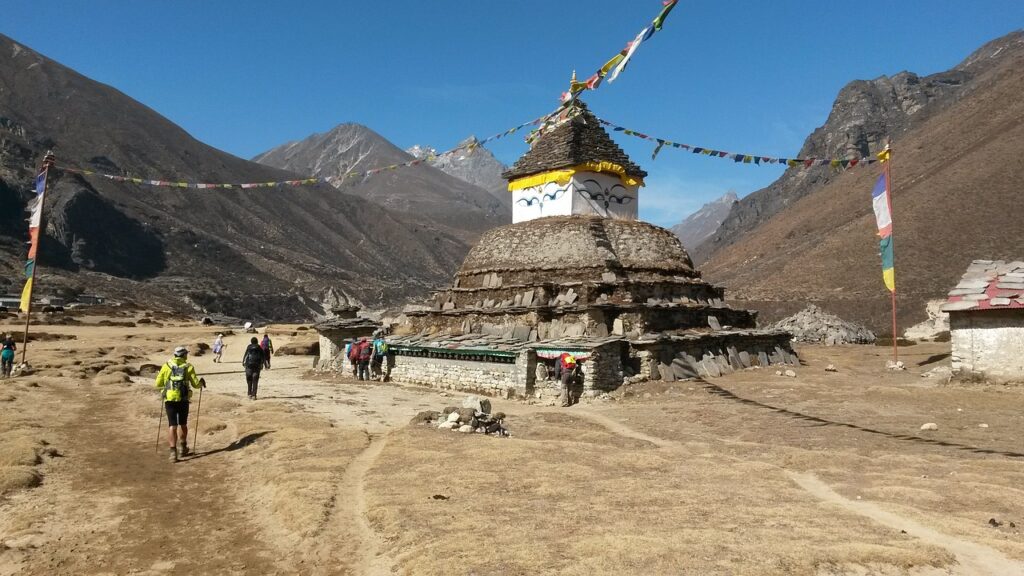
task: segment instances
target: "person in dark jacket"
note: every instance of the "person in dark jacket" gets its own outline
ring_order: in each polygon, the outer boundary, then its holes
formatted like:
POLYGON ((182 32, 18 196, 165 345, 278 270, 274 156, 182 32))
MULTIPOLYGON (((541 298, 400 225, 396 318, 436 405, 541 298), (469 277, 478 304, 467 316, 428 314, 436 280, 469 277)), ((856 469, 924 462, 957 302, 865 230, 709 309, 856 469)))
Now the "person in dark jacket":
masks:
POLYGON ((270 360, 273 353, 273 345, 271 340, 267 334, 264 334, 263 338, 260 344, 263 351, 264 356, 264 366, 262 367, 269 369, 270 367, 270 360))
POLYGON ((252 337, 249 344, 246 349, 242 359, 242 363, 245 370, 245 374, 249 400, 255 400, 257 396, 260 374, 265 362, 264 352, 256 337, 252 337))

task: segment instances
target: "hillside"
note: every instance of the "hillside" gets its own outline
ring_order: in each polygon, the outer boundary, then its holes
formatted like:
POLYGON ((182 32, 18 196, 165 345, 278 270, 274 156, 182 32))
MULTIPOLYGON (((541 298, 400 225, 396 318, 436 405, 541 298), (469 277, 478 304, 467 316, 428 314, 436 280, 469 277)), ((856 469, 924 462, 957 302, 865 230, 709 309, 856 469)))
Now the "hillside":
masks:
MULTIPOLYGON (((924 318, 924 301, 945 295, 972 259, 1020 259, 1024 254, 1024 215, 1024 164, 1019 156, 1024 144, 1024 34, 1018 32, 990 43, 957 67, 957 72, 970 78, 970 88, 941 110, 923 117, 894 140, 895 158, 892 165, 896 278, 902 328, 924 318)), ((870 193, 881 167, 877 165, 829 175, 827 182, 800 198, 786 198, 788 205, 752 229, 718 248, 702 269, 712 281, 726 284, 731 298, 746 301, 763 310, 767 321, 805 306, 807 301, 816 301, 845 318, 865 322, 881 334, 889 333, 889 297, 883 286, 870 193)))
POLYGON ((432 166, 450 175, 488 191, 503 205, 509 214, 511 214, 512 196, 507 187, 507 181, 500 175, 508 168, 495 158, 493 154, 483 146, 476 146, 472 148, 463 148, 478 141, 473 135, 459 143, 459 153, 438 156, 435 148, 416 145, 405 151, 417 158, 428 158, 435 155, 429 162, 432 166))
POLYGON ((680 240, 687 249, 698 246, 716 233, 723 221, 728 215, 734 203, 739 200, 735 192, 730 191, 721 197, 704 205, 698 210, 686 217, 681 222, 670 229, 680 240))
MULTIPOLYGON (((448 233, 471 242, 483 231, 511 220, 511 210, 506 208, 488 191, 429 165, 381 173, 365 180, 350 179, 338 184, 339 188, 409 217, 427 220, 446 229, 448 233)), ((253 157, 255 162, 298 173, 321 177, 342 176, 346 173, 408 162, 414 158, 365 126, 348 123, 337 126, 328 132, 314 134, 300 141, 279 146, 253 157)))
MULTIPOLYGON (((447 279, 467 250, 472 234, 366 202, 361 196, 322 185, 296 188, 209 191, 143 187, 58 171, 52 181, 40 266, 42 292, 59 287, 100 291, 111 296, 179 306, 189 302, 193 309, 248 317, 303 318, 319 308, 315 301, 330 289, 369 303, 394 301, 423 293, 430 287, 447 279)), ((60 164, 115 174, 209 182, 262 182, 295 178, 293 173, 240 159, 199 142, 169 120, 113 88, 91 80, 7 38, 0 35, 0 250, 4 253, 3 275, 8 290, 19 291, 27 233, 22 215, 33 174, 47 148, 54 151, 60 164)), ((391 187, 408 173, 412 187, 423 174, 411 169, 387 176, 391 187)))
MULTIPOLYGON (((1019 52, 1024 33, 1019 31, 988 43, 951 70, 923 77, 905 70, 891 77, 884 76, 870 81, 858 80, 851 82, 840 91, 826 122, 808 137, 800 151, 799 157, 820 157, 837 158, 866 156, 884 147, 886 137, 899 143, 909 131, 913 131, 979 88, 991 70, 1004 64, 1011 53, 1019 52)), ((798 200, 834 181, 838 174, 828 167, 815 167, 810 169, 790 168, 774 183, 743 198, 733 208, 715 235, 692 251, 695 262, 704 263, 716 252, 731 244, 798 200)))

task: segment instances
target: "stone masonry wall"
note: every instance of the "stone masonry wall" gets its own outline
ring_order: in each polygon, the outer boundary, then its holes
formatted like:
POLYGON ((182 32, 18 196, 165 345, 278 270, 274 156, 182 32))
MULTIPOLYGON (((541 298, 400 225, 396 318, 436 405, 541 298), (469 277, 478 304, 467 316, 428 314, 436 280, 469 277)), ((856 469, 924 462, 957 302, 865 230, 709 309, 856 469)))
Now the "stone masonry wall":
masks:
POLYGON ((515 363, 507 363, 450 359, 399 355, 393 356, 390 377, 392 381, 457 391, 478 393, 509 398, 518 397, 525 397, 532 392, 535 379, 536 357, 532 351, 526 351, 517 355, 515 363))

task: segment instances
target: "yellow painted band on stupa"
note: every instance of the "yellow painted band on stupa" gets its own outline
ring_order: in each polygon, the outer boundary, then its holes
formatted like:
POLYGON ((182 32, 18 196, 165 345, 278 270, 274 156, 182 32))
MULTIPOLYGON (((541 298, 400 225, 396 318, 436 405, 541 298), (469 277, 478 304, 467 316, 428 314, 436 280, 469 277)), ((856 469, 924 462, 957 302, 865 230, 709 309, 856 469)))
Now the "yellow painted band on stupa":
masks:
POLYGON ((509 181, 508 190, 511 192, 554 182, 563 185, 569 182, 573 175, 579 172, 609 172, 618 175, 623 184, 629 186, 644 186, 643 179, 628 175, 623 167, 614 163, 604 161, 600 162, 587 162, 566 168, 539 173, 509 181))

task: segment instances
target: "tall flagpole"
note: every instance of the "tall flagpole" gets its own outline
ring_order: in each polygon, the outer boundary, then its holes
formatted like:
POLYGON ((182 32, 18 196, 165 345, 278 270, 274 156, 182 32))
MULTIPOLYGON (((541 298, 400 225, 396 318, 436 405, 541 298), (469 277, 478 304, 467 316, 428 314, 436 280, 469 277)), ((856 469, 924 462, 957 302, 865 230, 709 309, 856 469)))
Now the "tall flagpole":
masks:
MULTIPOLYGON (((888 142, 885 148, 886 160, 884 163, 884 172, 886 181, 887 197, 890 218, 893 218, 892 203, 893 194, 891 174, 892 152, 888 142)), ((892 318, 892 335, 894 359, 894 363, 898 362, 898 343, 897 320, 896 289, 896 284, 894 279, 891 292, 892 318)), ((895 260, 893 249, 893 270, 895 271, 894 259, 895 260)))
POLYGON ((36 271, 38 267, 39 249, 43 234, 42 212, 44 207, 45 197, 48 184, 48 174, 49 168, 55 163, 55 158, 51 151, 48 151, 43 160, 41 171, 43 178, 43 191, 40 197, 40 204, 38 208, 40 215, 39 228, 37 232, 35 256, 32 260, 32 268, 29 279, 29 292, 26 307, 26 321, 22 349, 22 364, 26 363, 27 350, 32 308, 32 291, 34 291, 36 271))

